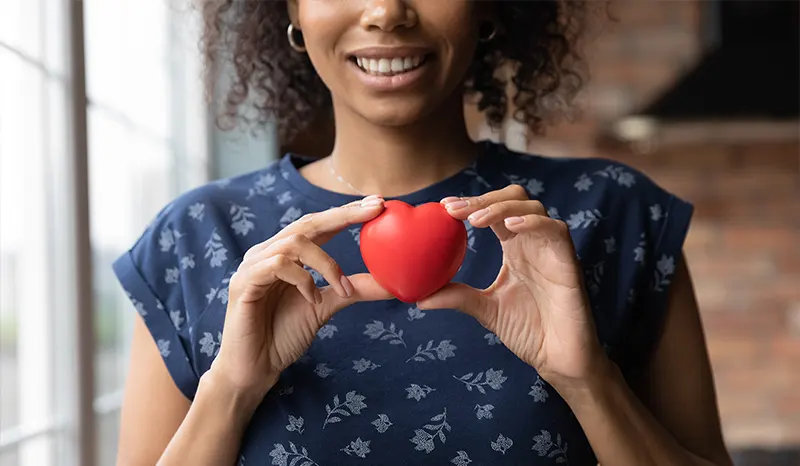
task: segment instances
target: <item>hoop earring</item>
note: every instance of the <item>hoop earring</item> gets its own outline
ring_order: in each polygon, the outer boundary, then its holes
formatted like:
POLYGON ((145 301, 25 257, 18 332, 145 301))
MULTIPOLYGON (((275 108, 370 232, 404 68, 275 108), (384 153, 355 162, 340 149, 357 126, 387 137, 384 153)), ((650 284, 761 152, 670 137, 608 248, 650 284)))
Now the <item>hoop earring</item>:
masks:
POLYGON ((303 38, 302 33, 299 29, 295 29, 295 27, 290 23, 287 29, 287 37, 290 47, 295 51, 299 53, 305 53, 306 51, 303 38), (298 34, 300 38, 299 42, 304 45, 299 45, 296 37, 298 34))
POLYGON ((481 25, 479 33, 479 41, 482 43, 487 43, 492 41, 496 36, 498 32, 498 28, 496 24, 487 21, 481 25), (487 35, 485 30, 488 25, 491 29, 487 35))

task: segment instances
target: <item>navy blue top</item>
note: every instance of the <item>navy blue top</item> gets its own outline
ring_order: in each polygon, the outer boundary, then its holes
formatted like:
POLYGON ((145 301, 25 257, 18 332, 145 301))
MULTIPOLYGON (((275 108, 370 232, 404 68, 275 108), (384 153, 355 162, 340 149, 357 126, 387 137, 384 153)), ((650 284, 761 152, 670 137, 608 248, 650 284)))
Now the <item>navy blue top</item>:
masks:
MULTIPOLYGON (((338 313, 321 329, 306 355, 286 370, 255 413, 241 445, 240 465, 319 466, 342 464, 389 465, 427 464, 596 465, 596 459, 578 422, 567 405, 553 389, 470 316, 451 310, 426 311, 395 301, 356 304, 338 313)), ((541 200, 552 217, 563 219, 568 225, 581 262, 600 340, 610 357, 628 374, 646 362, 659 335, 667 303, 667 293, 690 221, 692 206, 658 187, 647 176, 617 162, 601 159, 555 159, 514 153, 499 145, 485 142, 479 159, 469 168, 432 186, 397 199, 416 205, 453 195, 474 196, 515 183, 525 187, 531 198, 541 200)), ((216 182, 185 193, 160 212, 133 247, 113 264, 120 282, 149 329, 176 384, 189 399, 194 397, 201 374, 208 370, 219 349, 227 300, 227 284, 248 248, 268 238, 304 214, 342 205, 358 198, 315 187, 301 176, 297 169, 310 159, 288 155, 263 170, 216 182)), ((490 229, 472 229, 467 222, 469 248, 463 265, 455 279, 479 288, 491 285, 501 265, 500 244, 490 229)), ((354 225, 323 246, 347 275, 366 271, 358 249, 359 227, 354 225)), ((320 275, 312 271, 319 285, 324 283, 320 275)))

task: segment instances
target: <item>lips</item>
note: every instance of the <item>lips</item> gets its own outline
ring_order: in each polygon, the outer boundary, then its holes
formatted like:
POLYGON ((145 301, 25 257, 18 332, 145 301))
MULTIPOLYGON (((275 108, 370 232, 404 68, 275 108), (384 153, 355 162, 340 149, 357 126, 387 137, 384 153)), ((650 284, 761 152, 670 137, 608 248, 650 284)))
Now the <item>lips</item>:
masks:
POLYGON ((435 58, 434 50, 429 47, 417 45, 406 45, 402 46, 380 46, 359 48, 348 52, 346 58, 359 80, 368 88, 376 92, 394 92, 418 86, 433 75, 427 71, 432 69, 429 65, 435 58))

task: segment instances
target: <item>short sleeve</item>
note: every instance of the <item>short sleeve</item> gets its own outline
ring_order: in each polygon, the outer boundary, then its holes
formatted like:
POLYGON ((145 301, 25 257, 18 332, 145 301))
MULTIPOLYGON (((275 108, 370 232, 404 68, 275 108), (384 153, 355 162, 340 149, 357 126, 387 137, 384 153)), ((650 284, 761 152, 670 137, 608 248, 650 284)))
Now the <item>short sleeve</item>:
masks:
POLYGON ((154 340, 170 374, 176 385, 188 399, 193 399, 199 379, 190 359, 189 340, 186 333, 189 310, 182 282, 186 281, 187 258, 193 260, 193 256, 182 253, 178 246, 181 234, 175 224, 172 204, 161 212, 147 228, 131 249, 119 257, 112 266, 119 282, 136 310, 142 318, 154 340))
POLYGON ((682 251, 693 213, 692 204, 663 189, 644 174, 639 174, 640 184, 635 201, 631 199, 624 228, 630 246, 628 250, 632 255, 626 262, 631 265, 631 281, 626 282, 628 308, 623 333, 624 348, 622 362, 624 371, 636 371, 648 363, 653 354, 660 339, 669 303, 670 290, 678 264, 682 257, 682 251))

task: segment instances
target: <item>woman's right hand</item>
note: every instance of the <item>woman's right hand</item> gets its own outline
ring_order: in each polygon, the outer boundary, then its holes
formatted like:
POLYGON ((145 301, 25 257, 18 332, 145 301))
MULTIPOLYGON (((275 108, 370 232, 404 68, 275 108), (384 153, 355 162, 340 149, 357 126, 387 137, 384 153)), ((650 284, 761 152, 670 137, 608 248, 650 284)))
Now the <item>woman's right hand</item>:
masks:
POLYGON ((222 380, 238 393, 250 395, 260 400, 277 381, 282 371, 298 359, 310 346, 318 331, 338 310, 356 302, 390 299, 390 295, 368 273, 345 276, 338 265, 320 246, 348 226, 369 221, 383 211, 383 199, 371 196, 360 201, 324 211, 306 215, 282 230, 270 239, 254 246, 248 251, 229 283, 229 299, 220 350, 209 371, 222 380), (330 283, 327 287, 317 288, 309 271, 304 269, 303 264, 317 271, 330 283))

